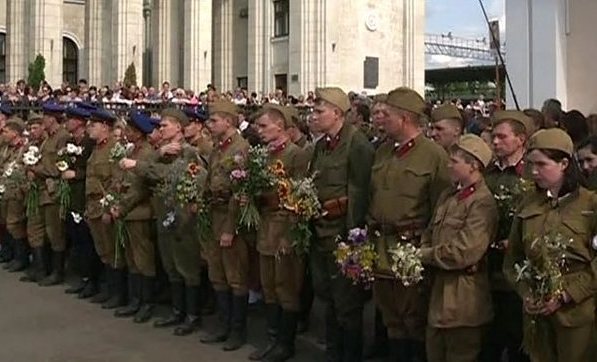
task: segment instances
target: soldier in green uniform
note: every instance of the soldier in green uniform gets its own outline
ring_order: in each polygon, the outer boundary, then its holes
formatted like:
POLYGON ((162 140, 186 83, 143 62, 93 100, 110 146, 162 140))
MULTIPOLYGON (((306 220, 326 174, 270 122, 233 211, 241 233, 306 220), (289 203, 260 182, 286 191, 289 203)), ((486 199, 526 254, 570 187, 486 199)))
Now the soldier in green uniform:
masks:
POLYGON ((369 210, 369 227, 374 239, 379 258, 373 290, 375 303, 381 311, 388 330, 391 358, 408 361, 424 360, 425 352, 424 346, 429 283, 425 282, 407 288, 396 280, 391 268, 391 258, 388 251, 399 243, 410 243, 419 247, 422 233, 428 225, 440 194, 451 184, 446 169, 448 158, 443 148, 425 137, 422 132, 422 125, 425 106, 424 99, 412 89, 401 87, 390 92, 387 97, 386 106, 387 115, 382 121, 382 125, 387 135, 394 143, 387 141, 377 149, 372 170, 371 195, 371 202, 369 210))
POLYGON ((493 317, 489 279, 486 270, 486 251, 493 240, 498 221, 496 201, 483 180, 483 170, 492 159, 492 150, 480 137, 473 135, 461 136, 458 142, 450 147, 450 160, 448 166, 451 179, 455 187, 446 190, 440 196, 431 223, 422 238, 421 256, 422 262, 430 267, 433 277, 428 317, 426 341, 427 357, 430 362, 442 361, 475 362, 479 360, 485 327, 493 317))
MULTIPOLYGON (((280 208, 277 187, 260 197, 261 201, 259 207, 262 222, 257 234, 257 249, 260 255, 260 278, 266 304, 267 326, 269 341, 265 347, 256 351, 249 356, 250 360, 284 361, 294 355, 294 342, 297 325, 297 319, 300 308, 300 294, 302 289, 304 270, 304 261, 293 249, 291 240, 288 232, 293 224, 293 214, 280 208)), ((308 155, 304 150, 291 142, 286 129, 294 123, 287 107, 268 104, 258 114, 255 121, 260 138, 267 145, 270 152, 269 162, 272 166, 281 161, 286 177, 297 179, 305 175, 308 164, 308 155)))
POLYGON ((185 140, 192 146, 196 147, 200 156, 204 161, 204 165, 207 166, 207 160, 213 149, 213 143, 207 129, 204 124, 209 117, 207 112, 202 109, 188 108, 185 109, 185 113, 189 119, 189 125, 185 127, 184 132, 185 140))
POLYGON ((238 201, 233 197, 229 175, 235 166, 234 159, 237 158, 241 163, 246 157, 250 145, 238 133, 238 109, 233 103, 226 101, 217 101, 209 105, 210 116, 207 125, 216 143, 210 156, 206 191, 211 199, 211 217, 213 232, 213 238, 207 241, 207 246, 209 276, 215 290, 218 307, 218 325, 216 331, 202 338, 203 343, 224 343, 223 350, 232 351, 240 348, 246 342, 246 331, 248 292, 249 256, 247 241, 237 233, 238 201))
MULTIPOLYGON (((0 263, 6 263, 12 260, 13 256, 13 248, 12 241, 6 230, 6 202, 0 199, 0 263)), ((3 130, 7 119, 12 115, 12 111, 9 105, 0 103, 0 133, 3 130)), ((0 165, 4 165, 8 154, 8 146, 3 137, 0 137, 0 165)))
POLYGON ((597 267, 597 229, 595 218, 597 211, 597 195, 581 186, 580 171, 574 159, 574 150, 572 141, 566 133, 559 129, 538 130, 529 141, 527 158, 536 187, 524 200, 517 211, 508 240, 510 244, 506 250, 503 268, 505 276, 522 299, 524 307, 524 345, 534 361, 559 361, 580 362, 595 360, 588 354, 594 332, 597 267), (551 254, 546 258, 557 258, 557 266, 561 273, 561 287, 547 295, 541 294, 540 301, 528 279, 519 279, 518 266, 527 260, 533 263, 541 263, 545 253, 540 251, 545 242, 537 242, 538 238, 554 239, 559 237, 570 242, 558 251, 558 256, 551 254))
POLYGON ((26 190, 23 186, 25 178, 22 157, 26 150, 25 139, 21 136, 25 128, 25 123, 19 118, 13 117, 6 121, 3 131, 3 138, 7 146, 7 152, 2 175, 5 190, 2 197, 6 204, 6 226, 8 234, 14 249, 14 258, 3 267, 11 272, 18 272, 26 269, 29 264, 29 257, 26 230, 25 197, 26 190))
MULTIPOLYGON (((155 266, 155 248, 156 238, 154 226, 154 215, 151 203, 151 196, 152 192, 148 181, 133 172, 125 172, 121 175, 122 195, 118 206, 111 210, 113 220, 124 219, 127 236, 124 241, 124 246, 127 268, 128 266, 129 298, 128 305, 118 309, 114 312, 116 317, 127 317, 134 316, 134 323, 145 323, 151 318, 153 307, 153 290, 156 271, 155 266)), ((125 132, 126 139, 135 146, 128 157, 135 160, 148 161, 152 159, 154 153, 153 149, 146 140, 146 135, 152 132, 154 128, 148 116, 136 111, 132 111, 125 132)))
POLYGON ((52 250, 52 259, 51 263, 52 271, 50 275, 39 282, 40 286, 52 286, 62 283, 64 276, 64 269, 66 242, 63 223, 60 217, 59 206, 56 193, 60 174, 56 166, 58 150, 64 147, 70 136, 61 123, 63 119, 64 107, 52 103, 43 105, 44 116, 42 124, 47 137, 40 146, 41 160, 36 164, 28 169, 28 176, 31 181, 36 183, 40 193, 38 210, 32 212, 37 218, 36 227, 30 228, 28 235, 30 243, 38 247, 42 247, 48 241, 52 250))
MULTIPOLYGON (((41 214, 38 212, 28 215, 27 220, 27 230, 29 245, 31 249, 32 259, 32 264, 25 274, 20 280, 26 282, 39 282, 47 276, 47 271, 49 267, 46 255, 46 248, 44 245, 44 232, 41 214)), ((27 126, 29 134, 28 139, 28 146, 35 146, 39 148, 42 145, 46 138, 43 125, 43 116, 35 113, 31 113, 28 118, 27 122, 27 126)), ((36 181, 30 181, 31 184, 36 181)))
POLYGON ((458 141, 459 137, 463 134, 464 126, 462 115, 456 106, 452 104, 444 104, 432 110, 431 115, 431 121, 432 121, 430 133, 431 138, 442 147, 447 150, 458 141))
POLYGON ((307 126, 301 117, 298 111, 295 107, 291 106, 287 106, 286 108, 290 115, 292 119, 292 124, 287 131, 291 141, 292 142, 301 148, 306 148, 310 143, 307 135, 309 131, 307 126))
MULTIPOLYGON (((504 251, 507 247, 507 239, 512 221, 511 217, 501 213, 495 240, 492 243, 488 253, 488 270, 490 278, 495 317, 489 328, 490 332, 487 336, 481 360, 488 362, 499 362, 504 349, 511 361, 529 361, 527 357, 521 348, 522 334, 522 302, 506 281, 502 271, 503 257, 504 251)), ((485 178, 488 186, 494 195, 500 194, 502 189, 514 190, 522 185, 521 180, 529 177, 524 158, 526 140, 534 128, 532 120, 521 112, 517 111, 498 111, 493 115, 492 143, 495 159, 486 169, 485 178)))
POLYGON ((155 327, 179 326, 173 330, 175 335, 180 336, 192 334, 201 324, 199 309, 201 275, 200 258, 200 245, 196 236, 196 216, 190 205, 179 205, 174 192, 181 176, 194 164, 197 169, 199 179, 204 182, 207 171, 202 167, 196 149, 184 141, 183 128, 189 125, 189 120, 183 112, 174 108, 166 108, 161 115, 160 129, 163 145, 151 159, 141 159, 135 160, 126 158, 120 162, 120 167, 125 170, 134 170, 135 174, 147 180, 150 184, 155 186, 154 192, 161 202, 158 209, 154 211, 157 217, 158 229, 158 243, 161 260, 171 285, 172 307, 171 314, 154 322, 155 327))
POLYGON ((577 158, 587 182, 587 188, 596 192, 597 188, 597 136, 590 136, 578 145, 577 152, 577 158))
POLYGON ((369 184, 374 151, 366 137, 353 126, 345 122, 345 116, 350 107, 350 103, 345 92, 339 88, 332 87, 316 89, 317 100, 311 120, 311 128, 325 135, 316 144, 310 166, 310 173, 316 173, 315 182, 325 215, 314 222, 315 235, 310 252, 310 263, 315 293, 326 303, 326 358, 331 361, 362 361, 363 307, 366 296, 363 287, 356 285, 341 275, 335 262, 336 239, 338 235, 345 237, 350 229, 364 226, 369 197, 369 184))
POLYGON ((100 200, 110 192, 118 189, 118 185, 115 185, 115 178, 119 171, 117 165, 111 161, 110 153, 116 143, 112 135, 112 127, 116 119, 115 115, 106 109, 97 109, 91 113, 91 117, 87 129, 90 138, 95 141, 95 146, 87 162, 85 185, 86 204, 85 217, 89 226, 94 242, 96 251, 104 267, 105 278, 107 282, 106 288, 92 298, 92 303, 102 303, 102 309, 113 309, 126 304, 126 271, 123 257, 116 258, 116 232, 112 217, 101 205, 100 200))
POLYGON ((69 165, 70 169, 62 172, 61 178, 69 183, 70 191, 70 204, 65 211, 65 232, 67 239, 71 246, 69 258, 70 264, 76 268, 80 275, 78 282, 64 291, 68 294, 77 294, 78 298, 85 299, 96 295, 99 289, 99 280, 102 264, 95 250, 94 244, 89 227, 84 217, 85 209, 85 189, 87 161, 90 156, 95 144, 86 131, 87 121, 91 118, 91 113, 96 108, 84 103, 76 106, 67 108, 66 113, 67 118, 65 126, 71 137, 69 142, 82 149, 81 154, 75 157, 74 162, 69 165))

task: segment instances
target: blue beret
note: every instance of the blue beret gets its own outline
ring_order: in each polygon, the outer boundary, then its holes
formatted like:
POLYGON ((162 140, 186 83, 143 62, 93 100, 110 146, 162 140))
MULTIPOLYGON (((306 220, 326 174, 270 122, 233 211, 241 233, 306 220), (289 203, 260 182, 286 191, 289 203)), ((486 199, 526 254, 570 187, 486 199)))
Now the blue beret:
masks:
POLYGON ((94 110, 96 111, 91 112, 91 118, 90 120, 94 122, 99 122, 109 124, 113 124, 116 120, 116 116, 111 112, 105 109, 101 108, 99 109, 94 110))
POLYGON ((149 118, 150 122, 155 126, 153 127, 158 127, 161 121, 161 118, 157 117, 151 117, 149 118))
POLYGON ((13 113, 12 110, 9 104, 0 104, 0 113, 1 113, 9 117, 14 114, 13 113))
POLYGON ((54 114, 58 113, 62 113, 65 111, 65 107, 57 103, 53 102, 47 102, 42 105, 42 109, 44 113, 54 114))
POLYGON ((72 118, 87 119, 91 116, 91 112, 89 110, 76 106, 74 107, 70 107, 66 109, 66 115, 72 117, 72 118))
POLYGON ((90 114, 93 110, 94 111, 98 108, 95 105, 87 102, 81 102, 76 105, 76 106, 89 112, 90 114))
POLYGON ((196 107, 185 107, 184 112, 191 121, 198 121, 202 122, 206 121, 209 117, 208 112, 203 109, 204 108, 196 107))
POLYGON ((131 121, 131 125, 132 125, 143 133, 148 134, 152 132, 155 127, 152 123, 150 117, 143 113, 138 111, 132 111, 129 116, 131 121))

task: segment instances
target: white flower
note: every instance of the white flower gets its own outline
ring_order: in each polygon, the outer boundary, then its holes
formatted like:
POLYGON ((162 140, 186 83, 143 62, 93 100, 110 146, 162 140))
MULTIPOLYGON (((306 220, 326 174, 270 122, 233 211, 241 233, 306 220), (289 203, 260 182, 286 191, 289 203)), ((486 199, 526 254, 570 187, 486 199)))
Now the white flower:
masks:
POLYGON ((69 166, 67 162, 63 161, 58 161, 56 164, 57 169, 61 172, 63 172, 69 169, 69 166))
POLYGON ((82 216, 80 214, 73 212, 71 212, 71 217, 72 215, 73 221, 77 224, 79 224, 82 220, 82 216))
POLYGON ((67 143, 66 148, 66 152, 69 154, 75 154, 77 150, 77 146, 71 143, 67 143))
POLYGON ((23 156, 23 163, 28 166, 32 166, 37 164, 38 163, 40 158, 38 157, 33 153, 25 153, 23 156))
POLYGON ((175 220, 175 213, 172 211, 171 211, 167 213, 166 217, 162 223, 165 228, 167 228, 173 224, 175 220))
POLYGON ((0 194, 4 194, 5 190, 6 192, 5 186, 4 184, 0 184, 0 194))
POLYGON ((597 236, 594 236, 592 240, 592 246, 594 250, 597 250, 597 236))
POLYGON ((38 154, 39 152, 39 148, 36 146, 32 145, 28 147, 27 153, 38 154))
POLYGON ((135 147, 134 143, 133 143, 130 142, 125 145, 126 153, 129 154, 133 151, 135 147))

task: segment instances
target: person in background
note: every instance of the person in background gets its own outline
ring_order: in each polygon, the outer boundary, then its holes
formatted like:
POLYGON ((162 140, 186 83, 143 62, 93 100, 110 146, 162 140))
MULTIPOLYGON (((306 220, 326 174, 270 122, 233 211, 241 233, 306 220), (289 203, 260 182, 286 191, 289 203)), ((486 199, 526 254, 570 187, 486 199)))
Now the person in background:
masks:
POLYGON ((457 107, 451 104, 446 104, 432 110, 431 115, 431 121, 432 123, 430 133, 432 139, 446 150, 448 150, 456 143, 463 132, 464 128, 463 118, 457 107))
POLYGON ((566 131, 571 138, 576 148, 580 142, 586 138, 589 133, 589 129, 588 125, 584 116, 580 111, 576 110, 571 110, 571 111, 564 113, 561 119, 560 124, 560 128, 566 131))
POLYGON ((597 135, 591 135, 578 145, 576 155, 587 184, 587 188, 594 191, 597 191, 597 135))

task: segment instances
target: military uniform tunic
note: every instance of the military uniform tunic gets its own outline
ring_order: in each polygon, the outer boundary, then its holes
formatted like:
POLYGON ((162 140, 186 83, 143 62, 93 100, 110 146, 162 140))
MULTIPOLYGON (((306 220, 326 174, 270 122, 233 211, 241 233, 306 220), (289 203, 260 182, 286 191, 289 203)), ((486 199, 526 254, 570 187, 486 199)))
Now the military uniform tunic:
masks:
MULTIPOLYGON (((537 238, 554 233, 573 240, 565 251, 566 265, 562 270, 564 291, 571 297, 572 301, 564 305, 553 314, 545 317, 537 316, 537 327, 542 330, 540 345, 530 353, 532 359, 539 361, 577 362, 593 360, 588 351, 594 327, 597 268, 597 252, 594 243, 594 238, 597 233, 596 219, 597 215, 597 195, 581 187, 577 190, 558 198, 548 197, 545 191, 539 190, 530 195, 522 204, 515 218, 509 238, 510 245, 506 251, 503 269, 505 276, 523 300, 529 296, 529 287, 525 282, 516 282, 517 276, 515 265, 521 263, 527 258, 532 261, 537 261, 537 251, 531 246, 537 238)), ((525 314, 525 340, 529 338, 528 327, 530 316, 525 314)))
POLYGON ((249 144, 236 132, 232 137, 216 145, 210 156, 207 181, 207 191, 211 199, 211 214, 213 234, 213 239, 208 241, 206 246, 208 258, 209 277, 216 291, 225 291, 231 288, 235 294, 240 296, 248 293, 248 286, 249 261, 248 248, 245 238, 241 237, 236 233, 238 212, 239 208, 237 200, 233 198, 230 181, 230 174, 234 167, 233 157, 245 158, 248 152, 249 144), (231 247, 224 248, 220 246, 220 237, 225 233, 235 235, 231 247))
POLYGON ((8 146, 3 169, 3 174, 2 178, 5 189, 2 199, 6 206, 6 227, 9 234, 16 240, 24 239, 27 237, 26 228, 26 217, 25 202, 26 186, 24 170, 24 166, 22 162, 22 157, 27 148, 23 143, 13 146, 8 146), (7 169, 12 166, 13 172, 11 177, 4 176, 7 169))
MULTIPOLYGON (((303 282, 304 270, 304 262, 301 256, 296 255, 292 247, 293 242, 290 238, 289 232, 294 221, 294 215, 289 211, 280 208, 277 190, 273 190, 262 196, 259 208, 261 219, 261 223, 257 235, 257 249, 260 254, 260 276, 265 302, 269 304, 278 304, 285 310, 298 311, 300 307, 300 294, 303 282)), ((304 176, 306 172, 308 160, 306 156, 306 152, 294 144, 289 143, 273 150, 270 156, 270 166, 277 161, 282 162, 287 177, 297 179, 304 176)))
POLYGON ((447 190, 441 195, 430 226, 422 237, 422 261, 433 274, 433 279, 428 317, 428 325, 426 342, 429 361, 444 361, 473 362, 478 361, 482 346, 483 326, 489 323, 493 317, 489 279, 486 270, 486 251, 494 236, 497 224, 497 207, 493 196, 483 181, 459 191, 447 190))
POLYGON ((372 197, 369 212, 370 235, 375 242, 379 258, 374 286, 374 299, 382 313, 390 339, 407 339, 423 341, 425 334, 429 281, 424 281, 415 286, 405 287, 395 280, 391 268, 391 258, 388 250, 399 242, 411 243, 419 247, 421 234, 428 225, 440 194, 451 184, 447 174, 447 154, 441 147, 421 134, 398 148, 388 141, 377 149, 372 172, 371 193, 372 197))

